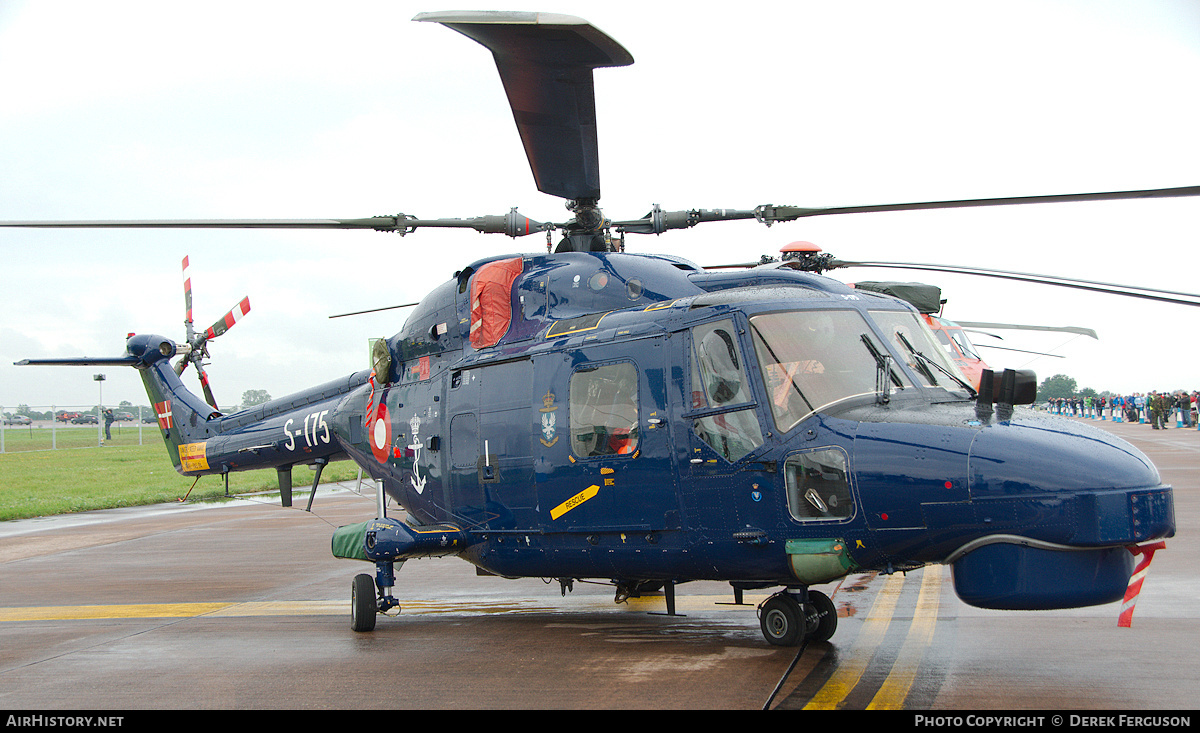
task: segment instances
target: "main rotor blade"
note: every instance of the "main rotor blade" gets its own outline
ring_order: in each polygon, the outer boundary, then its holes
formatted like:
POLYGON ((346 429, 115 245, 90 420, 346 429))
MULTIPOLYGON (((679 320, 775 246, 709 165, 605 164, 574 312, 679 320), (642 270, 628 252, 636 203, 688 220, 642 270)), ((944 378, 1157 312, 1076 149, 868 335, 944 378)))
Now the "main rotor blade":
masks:
MULTIPOLYGON (((641 219, 613 222, 612 226, 623 232, 639 234, 661 234, 668 230, 690 228, 700 223, 754 219, 768 226, 778 222, 786 222, 813 216, 927 209, 958 208, 1026 204, 1079 202, 1105 200, 1184 197, 1200 195, 1200 186, 1072 194, 975 199, 832 207, 809 207, 762 205, 752 210, 724 209, 707 210, 699 209, 668 212, 656 207, 641 219)), ((710 267, 705 269, 752 266, 754 264, 735 264, 710 267)))
POLYGON ((401 227, 397 217, 384 216, 361 219, 260 219, 250 220, 228 219, 201 220, 195 219, 161 220, 70 220, 62 221, 40 220, 0 222, 0 227, 51 228, 252 228, 273 229, 376 229, 389 232, 401 227))
POLYGON ((980 328, 1003 329, 1072 333, 1087 336, 1098 340, 1098 336, 1095 330, 1083 327, 1026 325, 985 322, 971 322, 954 320, 954 323, 965 328, 980 328))
POLYGON ((501 233, 514 238, 542 231, 557 226, 532 220, 513 209, 508 214, 483 216, 466 219, 444 219, 420 220, 403 214, 355 219, 260 219, 250 220, 228 219, 200 220, 190 219, 168 220, 40 220, 0 222, 0 227, 15 228, 131 228, 226 229, 368 229, 385 232, 395 232, 404 235, 420 227, 471 228, 482 233, 501 233))
POLYGON ((1170 188, 1052 195, 917 202, 875 205, 809 208, 782 206, 774 207, 776 213, 769 221, 789 221, 799 218, 821 215, 931 209, 962 208, 1007 205, 1051 203, 1085 202, 1089 201, 1184 197, 1200 195, 1200 186, 1170 188))
POLYGON ((538 190, 565 199, 598 199, 600 195, 597 128, 593 76, 593 68, 631 65, 634 59, 619 43, 581 18, 548 13, 451 11, 418 14, 414 21, 437 22, 472 39, 489 49, 493 54, 538 190))
POLYGON ((1126 296, 1184 305, 1200 306, 1200 294, 1152 289, 1139 286, 1105 283, 1043 275, 961 266, 913 263, 850 261, 834 260, 831 267, 871 267, 922 270, 973 275, 1078 289, 1109 294, 1126 296), (1167 297, 1167 295, 1176 295, 1196 300, 1167 297))
POLYGON ((396 309, 411 307, 419 305, 419 302, 412 302, 414 303, 403 304, 376 308, 353 312, 331 315, 327 318, 331 319, 358 315, 396 309))
POLYGON ((1057 358, 1066 358, 1066 356, 1049 353, 1018 349, 1007 347, 1001 347, 988 344, 974 344, 978 346, 985 348, 1002 350, 1050 357, 1057 358))

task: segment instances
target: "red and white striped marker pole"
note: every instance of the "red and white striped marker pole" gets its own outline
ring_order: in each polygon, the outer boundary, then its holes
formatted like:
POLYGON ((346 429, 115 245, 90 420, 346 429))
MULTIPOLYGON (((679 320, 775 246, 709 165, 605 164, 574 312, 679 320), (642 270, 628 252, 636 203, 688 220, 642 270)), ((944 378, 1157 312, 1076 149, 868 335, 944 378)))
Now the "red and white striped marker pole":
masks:
POLYGON ((1165 542, 1160 541, 1152 544, 1137 546, 1131 546, 1127 548, 1134 556, 1141 555, 1142 557, 1138 562, 1132 575, 1124 597, 1118 622, 1118 627, 1130 628, 1135 605, 1150 564, 1156 551, 1165 549, 1165 542))

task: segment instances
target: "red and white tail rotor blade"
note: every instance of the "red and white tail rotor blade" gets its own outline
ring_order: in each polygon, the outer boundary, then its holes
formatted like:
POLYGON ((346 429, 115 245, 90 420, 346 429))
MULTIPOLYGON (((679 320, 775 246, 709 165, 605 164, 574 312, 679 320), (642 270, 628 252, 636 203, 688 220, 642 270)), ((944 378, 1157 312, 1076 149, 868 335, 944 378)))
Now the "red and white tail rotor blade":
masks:
POLYGON ((208 404, 215 409, 219 409, 216 403, 210 387, 208 376, 201 362, 197 359, 196 366, 204 395, 208 404))
POLYGON ((243 299, 221 319, 214 323, 205 333, 206 338, 210 339, 218 337, 224 333, 235 324, 250 311, 250 305, 248 296, 243 299))
POLYGON ((185 304, 185 321, 189 324, 193 322, 192 309, 192 291, 191 286, 189 257, 185 256, 182 261, 182 271, 184 288, 185 304))

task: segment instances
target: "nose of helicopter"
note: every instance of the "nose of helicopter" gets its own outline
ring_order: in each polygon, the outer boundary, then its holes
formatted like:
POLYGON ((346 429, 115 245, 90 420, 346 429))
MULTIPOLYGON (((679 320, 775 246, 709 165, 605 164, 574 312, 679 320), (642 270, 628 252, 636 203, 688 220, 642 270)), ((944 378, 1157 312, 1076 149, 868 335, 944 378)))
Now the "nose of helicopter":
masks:
POLYGON ((1157 469, 1141 452, 1121 439, 1089 426, 1062 418, 1028 415, 983 428, 972 443, 968 458, 968 484, 978 535, 945 560, 952 565, 956 593, 968 604, 986 608, 1025 610, 1078 607, 1120 601, 1134 567, 1129 546, 1175 535, 1172 488, 1161 483, 1157 469))
POLYGON ((1111 434, 1082 423, 1034 413, 982 429, 972 444, 968 458, 968 487, 972 502, 982 510, 980 520, 998 526, 1011 521, 1036 530, 1039 539, 1076 546, 1095 546, 1142 542, 1174 534, 1174 518, 1170 487, 1162 485, 1157 469, 1137 448, 1111 434))
POLYGON ((970 451, 971 494, 978 497, 996 496, 1046 488, 1053 490, 1071 489, 1136 488, 1154 486, 1159 483, 1158 471, 1150 460, 1135 447, 1122 439, 1089 425, 1064 418, 1036 413, 1027 413, 980 432, 970 451), (1047 487, 1047 479, 1055 485, 1047 487))

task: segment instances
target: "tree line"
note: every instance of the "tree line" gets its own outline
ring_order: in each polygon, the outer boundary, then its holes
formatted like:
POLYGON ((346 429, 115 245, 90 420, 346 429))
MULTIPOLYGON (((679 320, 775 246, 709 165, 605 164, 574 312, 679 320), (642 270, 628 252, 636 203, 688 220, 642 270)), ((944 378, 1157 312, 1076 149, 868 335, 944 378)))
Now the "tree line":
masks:
MULTIPOLYGON (((89 408, 72 410, 62 409, 55 409, 43 411, 34 410, 27 404, 22 403, 17 406, 15 410, 5 410, 0 417, 10 418, 16 415, 26 416, 35 421, 42 420, 48 421, 54 419, 56 413, 71 412, 80 412, 94 414, 102 407, 96 404, 89 408)), ((270 395, 266 390, 253 389, 243 392, 240 409, 264 403, 272 399, 270 395)), ((127 400, 122 400, 117 406, 106 406, 118 412, 127 412, 136 417, 138 413, 138 407, 127 400)), ((143 416, 153 414, 149 406, 143 405, 140 412, 143 416)))

